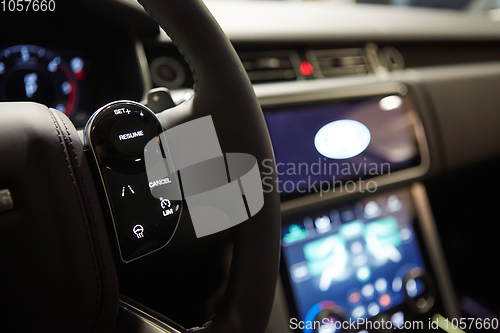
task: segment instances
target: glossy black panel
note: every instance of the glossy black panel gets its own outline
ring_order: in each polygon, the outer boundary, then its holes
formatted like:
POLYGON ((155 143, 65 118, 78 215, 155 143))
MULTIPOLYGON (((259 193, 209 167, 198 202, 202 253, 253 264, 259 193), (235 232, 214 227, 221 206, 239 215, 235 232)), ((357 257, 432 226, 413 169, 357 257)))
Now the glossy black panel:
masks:
MULTIPOLYGON (((181 197, 177 179, 175 174, 166 175, 153 184, 148 181, 144 159, 144 150, 147 143, 156 138, 162 132, 162 127, 154 114, 146 107, 138 103, 125 101, 119 101, 107 105, 99 110, 91 119, 87 125, 86 132, 86 139, 89 150, 96 163, 96 179, 101 179, 104 186, 105 197, 104 204, 109 206, 111 224, 116 234, 121 260, 125 262, 131 261, 161 248, 169 242, 176 230, 182 209, 182 201, 169 198, 156 198, 151 195, 150 187, 163 186, 173 187, 167 192, 174 191, 177 199, 181 197)), ((158 161, 162 161, 164 155, 170 158, 160 147, 156 153, 158 161)))

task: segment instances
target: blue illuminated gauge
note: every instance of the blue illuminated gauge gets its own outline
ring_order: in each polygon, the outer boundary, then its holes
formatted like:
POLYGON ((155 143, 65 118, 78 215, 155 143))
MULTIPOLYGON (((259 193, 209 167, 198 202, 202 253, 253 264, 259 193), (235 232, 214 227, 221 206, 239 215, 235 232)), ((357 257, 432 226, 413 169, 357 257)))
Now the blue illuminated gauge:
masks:
POLYGON ((323 301, 316 304, 310 309, 306 315, 303 325, 301 325, 304 333, 334 333, 342 331, 342 323, 346 321, 346 317, 342 309, 332 301, 323 301))
POLYGON ((77 101, 78 89, 76 81, 79 73, 83 73, 83 61, 79 58, 75 61, 71 60, 72 66, 66 63, 61 57, 46 49, 41 47, 29 45, 21 45, 8 48, 0 52, 0 101, 34 101, 57 109, 68 116, 74 108, 77 101), (75 67, 79 71, 76 71, 71 67, 75 67))

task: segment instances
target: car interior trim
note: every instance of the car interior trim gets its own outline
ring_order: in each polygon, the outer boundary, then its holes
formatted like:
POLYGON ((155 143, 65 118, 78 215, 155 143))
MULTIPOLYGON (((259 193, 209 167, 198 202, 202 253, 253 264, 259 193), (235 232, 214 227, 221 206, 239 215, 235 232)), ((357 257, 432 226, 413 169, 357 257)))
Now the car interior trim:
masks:
POLYGON ((148 62, 142 41, 135 41, 135 50, 137 58, 140 71, 141 79, 143 86, 143 94, 141 100, 146 99, 149 92, 152 88, 152 83, 150 71, 148 62))
POLYGON ((439 241, 439 237, 429 201, 427 196, 425 187, 422 183, 416 182, 409 187, 415 204, 417 216, 420 222, 424 241, 426 247, 432 254, 430 257, 432 267, 435 272, 435 278, 437 282, 437 288, 446 309, 452 318, 460 318, 460 312, 456 305, 458 304, 450 275, 446 267, 444 255, 439 241))
POLYGON ((128 301, 121 299, 120 302, 119 312, 117 320, 117 326, 126 328, 127 330, 133 328, 133 333, 181 333, 182 331, 171 326, 160 320, 156 317, 151 315, 128 302, 128 301))

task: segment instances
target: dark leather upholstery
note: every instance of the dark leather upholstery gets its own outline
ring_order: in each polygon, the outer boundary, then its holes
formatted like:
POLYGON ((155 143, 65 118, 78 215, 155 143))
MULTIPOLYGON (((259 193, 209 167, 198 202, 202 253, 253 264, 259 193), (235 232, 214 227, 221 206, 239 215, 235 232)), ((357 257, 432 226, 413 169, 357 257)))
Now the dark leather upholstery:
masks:
MULTIPOLYGON (((263 115, 247 75, 233 47, 201 0, 140 0, 141 4, 169 35, 191 68, 195 83, 195 96, 191 102, 158 115, 165 127, 208 115, 212 116, 220 143, 223 152, 242 152, 254 155, 260 164, 265 159, 274 159, 269 136, 263 115)), ((278 274, 280 227, 280 202, 279 195, 276 189, 264 196, 265 203, 263 209, 251 219, 235 227, 235 237, 230 277, 223 304, 208 330, 214 332, 264 332, 267 325, 273 301, 278 274)))
POLYGON ((115 268, 106 230, 96 191, 80 140, 75 129, 67 117, 59 112, 36 103, 0 103, 0 188, 10 188, 14 203, 14 209, 0 213, 1 240, 0 245, 0 332, 110 332, 114 324, 118 305, 118 292, 115 268))

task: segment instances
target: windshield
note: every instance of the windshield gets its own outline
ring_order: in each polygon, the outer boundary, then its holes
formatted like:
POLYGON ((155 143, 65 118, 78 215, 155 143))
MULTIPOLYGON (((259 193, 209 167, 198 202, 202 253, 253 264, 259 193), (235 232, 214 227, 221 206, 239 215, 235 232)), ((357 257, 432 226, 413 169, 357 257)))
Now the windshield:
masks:
MULTIPOLYGON (((320 2, 343 3, 351 4, 355 3, 362 4, 369 4, 384 5, 406 7, 419 7, 439 9, 444 9, 459 10, 477 12, 485 12, 492 9, 500 8, 500 0, 275 0, 273 1, 303 2, 320 2)), ((251 0, 254 1, 271 1, 273 0, 251 0)), ((217 0, 208 0, 212 2, 217 0)))

